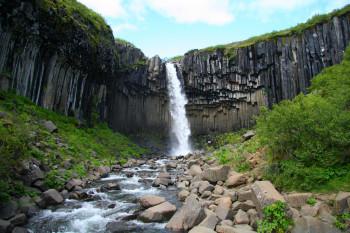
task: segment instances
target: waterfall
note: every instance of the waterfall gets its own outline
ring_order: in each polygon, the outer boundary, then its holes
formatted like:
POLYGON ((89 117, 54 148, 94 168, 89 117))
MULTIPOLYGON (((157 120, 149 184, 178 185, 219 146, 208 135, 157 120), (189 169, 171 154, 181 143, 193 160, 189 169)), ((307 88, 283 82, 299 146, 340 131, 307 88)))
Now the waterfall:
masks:
POLYGON ((185 106, 187 103, 187 99, 185 94, 182 88, 180 81, 177 76, 175 65, 172 63, 166 63, 167 79, 167 86, 170 103, 171 126, 171 130, 175 138, 175 142, 172 146, 171 155, 185 155, 191 151, 190 138, 191 133, 188 120, 186 116, 186 111, 185 106))

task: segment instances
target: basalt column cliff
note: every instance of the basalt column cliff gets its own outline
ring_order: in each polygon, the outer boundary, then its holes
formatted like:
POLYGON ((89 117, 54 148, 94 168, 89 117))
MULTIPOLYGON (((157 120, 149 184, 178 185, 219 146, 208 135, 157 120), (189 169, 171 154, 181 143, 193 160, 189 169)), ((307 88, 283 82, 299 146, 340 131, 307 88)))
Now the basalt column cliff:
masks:
POLYGON ((0 0, 0 73, 1 89, 17 91, 16 93, 27 97, 40 106, 82 119, 90 121, 98 118, 109 123, 113 129, 125 132, 155 131, 164 130, 168 127, 168 121, 167 100, 165 78, 165 68, 158 56, 148 60, 139 49, 123 41, 115 41, 110 28, 99 16, 84 15, 85 7, 75 1, 70 2, 74 5, 69 8, 59 1, 39 0, 25 1, 15 0, 11 1, 0 0))
POLYGON ((306 92, 312 78, 324 68, 340 62, 344 51, 350 40, 350 14, 346 13, 339 16, 333 17, 330 21, 319 24, 294 35, 274 38, 249 45, 236 46, 232 44, 232 49, 228 52, 226 47, 190 51, 181 59, 181 66, 189 102, 187 109, 192 130, 196 133, 223 132, 250 126, 252 122, 252 116, 258 112, 260 106, 265 105, 270 106, 284 99, 291 99, 301 92, 306 92))

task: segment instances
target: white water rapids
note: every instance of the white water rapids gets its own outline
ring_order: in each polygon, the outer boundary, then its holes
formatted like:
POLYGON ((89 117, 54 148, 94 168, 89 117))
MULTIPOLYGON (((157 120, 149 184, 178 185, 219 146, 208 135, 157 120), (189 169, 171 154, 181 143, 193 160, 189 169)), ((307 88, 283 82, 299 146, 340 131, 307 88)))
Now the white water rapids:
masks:
POLYGON ((186 111, 185 106, 187 103, 187 99, 182 89, 180 81, 177 76, 175 65, 172 63, 166 63, 167 79, 167 86, 170 103, 171 127, 172 132, 175 137, 175 141, 171 151, 171 155, 185 155, 191 152, 190 137, 191 133, 188 120, 186 116, 186 111))

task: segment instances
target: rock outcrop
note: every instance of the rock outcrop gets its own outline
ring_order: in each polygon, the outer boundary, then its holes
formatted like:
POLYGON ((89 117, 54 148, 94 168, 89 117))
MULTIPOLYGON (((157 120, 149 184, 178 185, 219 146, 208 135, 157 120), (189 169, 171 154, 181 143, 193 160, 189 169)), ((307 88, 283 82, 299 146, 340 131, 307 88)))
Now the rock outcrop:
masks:
POLYGON ((232 55, 227 55, 224 48, 191 51, 186 54, 181 61, 181 69, 185 84, 188 101, 187 112, 192 130, 196 134, 202 134, 219 131, 223 132, 250 126, 252 122, 252 116, 258 113, 261 106, 270 106, 285 99, 291 99, 299 93, 306 91, 310 84, 312 78, 324 68, 341 62, 344 51, 350 40, 350 13, 341 16, 337 16, 327 22, 319 24, 295 35, 276 38, 256 43, 248 46, 235 49, 232 55))

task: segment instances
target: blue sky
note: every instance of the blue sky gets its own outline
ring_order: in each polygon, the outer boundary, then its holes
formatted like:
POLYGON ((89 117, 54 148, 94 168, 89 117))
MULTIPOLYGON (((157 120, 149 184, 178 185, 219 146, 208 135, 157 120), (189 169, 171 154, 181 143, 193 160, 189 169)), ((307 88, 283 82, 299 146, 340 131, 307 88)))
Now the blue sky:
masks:
POLYGON ((149 57, 159 55, 163 58, 181 55, 191 49, 200 48, 243 40, 253 36, 276 30, 284 29, 305 21, 315 14, 325 13, 350 3, 350 0, 78 0, 90 8, 101 14, 113 30, 115 36, 130 41, 143 51, 149 57))

